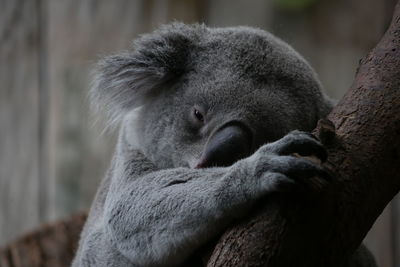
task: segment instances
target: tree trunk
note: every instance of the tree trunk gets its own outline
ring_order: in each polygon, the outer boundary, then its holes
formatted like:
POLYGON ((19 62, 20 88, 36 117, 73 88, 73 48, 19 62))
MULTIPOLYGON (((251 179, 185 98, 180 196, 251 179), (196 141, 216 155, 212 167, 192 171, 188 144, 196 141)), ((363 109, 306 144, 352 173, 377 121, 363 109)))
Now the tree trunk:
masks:
POLYGON ((400 189, 400 1, 396 7, 392 23, 380 42, 361 62, 354 83, 350 89, 328 117, 333 124, 326 120, 321 121, 314 132, 326 146, 330 155, 324 166, 331 170, 335 178, 327 190, 321 194, 308 195, 297 193, 277 195, 269 198, 264 205, 256 210, 254 216, 227 231, 220 239, 209 261, 208 266, 281 266, 343 266, 347 258, 353 253, 384 208, 400 189))

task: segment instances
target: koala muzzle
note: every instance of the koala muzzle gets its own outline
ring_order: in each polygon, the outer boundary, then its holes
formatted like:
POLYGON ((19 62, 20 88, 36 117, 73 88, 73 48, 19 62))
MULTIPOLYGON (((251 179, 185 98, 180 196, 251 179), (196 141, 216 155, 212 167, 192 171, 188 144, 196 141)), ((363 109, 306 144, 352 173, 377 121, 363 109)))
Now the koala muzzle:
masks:
POLYGON ((239 123, 227 123, 215 132, 209 139, 205 147, 203 154, 195 168, 203 168, 221 166, 229 166, 240 159, 241 159, 250 155, 252 147, 252 135, 250 130, 245 126, 239 123))

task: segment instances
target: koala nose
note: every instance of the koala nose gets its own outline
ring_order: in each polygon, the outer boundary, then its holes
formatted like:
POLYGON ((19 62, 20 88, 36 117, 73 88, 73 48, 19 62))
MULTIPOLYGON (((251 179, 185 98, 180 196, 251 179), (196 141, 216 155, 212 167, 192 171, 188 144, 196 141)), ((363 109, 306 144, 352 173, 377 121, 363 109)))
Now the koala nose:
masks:
POLYGON ((203 154, 195 168, 202 168, 220 166, 229 166, 238 160, 247 156, 251 153, 252 145, 252 135, 250 130, 245 126, 239 123, 230 123, 226 124, 215 132, 208 141, 205 147, 203 154))

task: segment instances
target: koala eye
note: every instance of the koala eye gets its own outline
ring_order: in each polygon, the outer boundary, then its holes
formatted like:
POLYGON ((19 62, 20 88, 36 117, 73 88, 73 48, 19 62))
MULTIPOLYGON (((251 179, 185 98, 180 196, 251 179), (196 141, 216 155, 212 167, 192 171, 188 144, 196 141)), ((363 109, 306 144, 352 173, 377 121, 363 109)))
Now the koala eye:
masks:
POLYGON ((204 117, 203 115, 198 109, 194 108, 193 110, 193 114, 196 119, 202 123, 204 123, 204 117))

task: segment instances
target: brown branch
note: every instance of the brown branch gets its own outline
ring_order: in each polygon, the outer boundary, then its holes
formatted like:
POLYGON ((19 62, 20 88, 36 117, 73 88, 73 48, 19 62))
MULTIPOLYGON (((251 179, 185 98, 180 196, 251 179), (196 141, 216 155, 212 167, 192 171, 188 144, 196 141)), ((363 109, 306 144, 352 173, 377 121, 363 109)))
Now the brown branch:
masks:
POLYGON ((207 266, 341 266, 349 255, 354 252, 376 219, 388 203, 400 191, 400 1, 396 7, 391 25, 377 46, 361 62, 353 85, 329 116, 337 130, 332 130, 326 120, 319 123, 314 133, 321 138, 328 149, 330 157, 325 165, 334 173, 335 181, 329 189, 321 195, 306 196, 299 194, 270 197, 252 218, 234 227, 225 233, 219 241, 207 266))
POLYGON ((69 267, 76 250, 81 230, 86 218, 86 213, 80 213, 60 221, 49 224, 44 224, 32 232, 28 233, 7 245, 6 247, 0 249, 0 267, 69 267))

